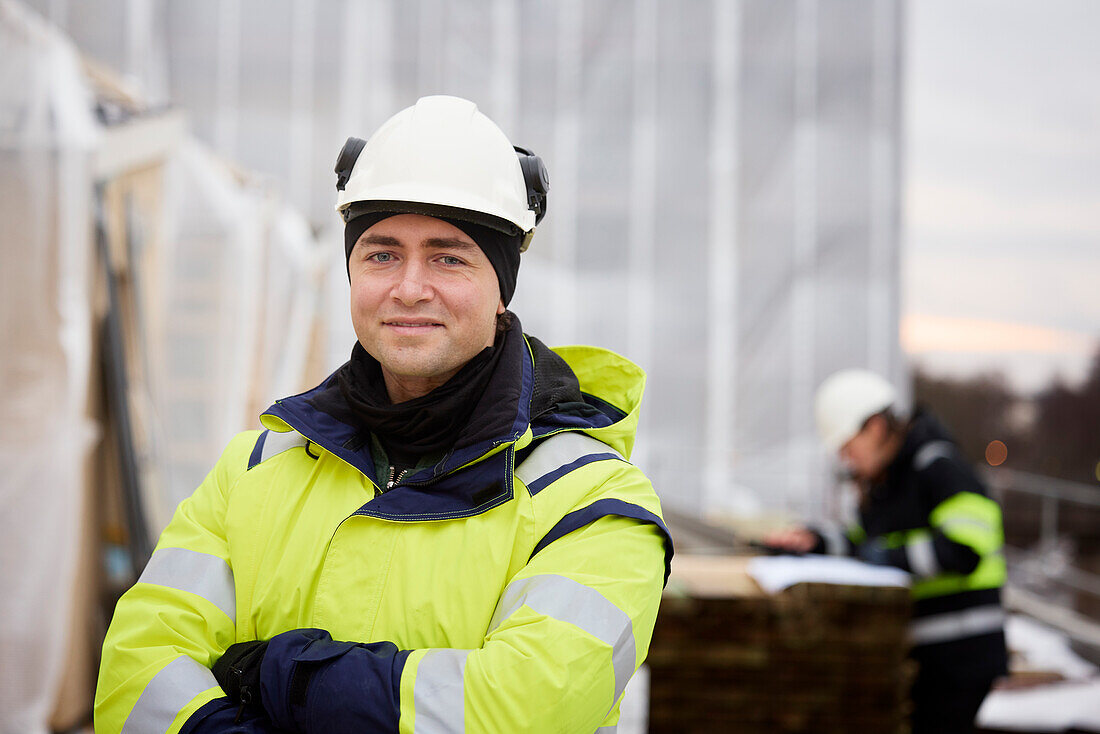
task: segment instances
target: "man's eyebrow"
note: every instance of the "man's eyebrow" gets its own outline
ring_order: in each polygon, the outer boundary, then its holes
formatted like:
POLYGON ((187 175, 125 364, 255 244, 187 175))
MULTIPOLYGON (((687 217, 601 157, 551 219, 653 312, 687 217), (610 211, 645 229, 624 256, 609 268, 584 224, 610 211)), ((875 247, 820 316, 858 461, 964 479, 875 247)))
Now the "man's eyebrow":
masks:
POLYGON ((377 234, 365 234, 356 242, 366 245, 376 245, 390 247, 394 247, 403 246, 400 241, 393 237, 377 234))
POLYGON ((443 237, 441 238, 430 238, 423 241, 423 244, 428 247, 466 250, 475 249, 478 247, 475 243, 456 238, 443 237))

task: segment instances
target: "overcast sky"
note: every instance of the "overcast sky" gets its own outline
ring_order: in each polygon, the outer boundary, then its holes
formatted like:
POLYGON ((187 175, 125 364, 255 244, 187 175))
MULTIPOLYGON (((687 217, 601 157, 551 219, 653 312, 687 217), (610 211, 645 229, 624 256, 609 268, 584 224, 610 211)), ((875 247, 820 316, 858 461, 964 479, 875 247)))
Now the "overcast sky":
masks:
POLYGON ((908 45, 906 51, 906 170, 903 346, 920 362, 940 372, 964 373, 1000 369, 1022 388, 1036 389, 1057 373, 1079 379, 1100 337, 1100 42, 1100 2, 1085 0, 916 0, 908 4, 908 45))

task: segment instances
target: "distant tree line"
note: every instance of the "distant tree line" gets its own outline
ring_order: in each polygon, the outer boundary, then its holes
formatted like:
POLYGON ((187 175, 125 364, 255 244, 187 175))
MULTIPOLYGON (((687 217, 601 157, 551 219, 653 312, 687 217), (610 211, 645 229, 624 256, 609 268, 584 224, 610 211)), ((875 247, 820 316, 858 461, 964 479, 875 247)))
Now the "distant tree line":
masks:
POLYGON ((1092 359, 1086 379, 1078 386, 1072 386, 1060 378, 1034 396, 1019 395, 1009 385, 1003 375, 991 373, 967 379, 936 377, 919 368, 914 373, 914 403, 927 407, 945 423, 969 458, 977 464, 986 464, 986 451, 991 441, 1001 440, 1008 448, 1004 467, 1096 485, 1100 491, 1099 467, 1100 461, 1100 352, 1099 348, 1092 359))

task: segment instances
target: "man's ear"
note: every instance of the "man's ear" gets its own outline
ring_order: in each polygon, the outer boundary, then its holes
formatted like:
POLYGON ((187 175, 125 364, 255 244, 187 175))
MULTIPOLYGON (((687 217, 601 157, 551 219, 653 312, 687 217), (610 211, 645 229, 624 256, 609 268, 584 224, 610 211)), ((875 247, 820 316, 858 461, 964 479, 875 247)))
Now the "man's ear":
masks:
POLYGON ((506 308, 502 299, 498 301, 498 306, 496 312, 498 316, 503 314, 506 312, 506 308))
POLYGON ((871 433, 877 442, 882 442, 888 437, 889 431, 889 427, 885 416, 880 413, 872 416, 867 422, 866 427, 871 433))

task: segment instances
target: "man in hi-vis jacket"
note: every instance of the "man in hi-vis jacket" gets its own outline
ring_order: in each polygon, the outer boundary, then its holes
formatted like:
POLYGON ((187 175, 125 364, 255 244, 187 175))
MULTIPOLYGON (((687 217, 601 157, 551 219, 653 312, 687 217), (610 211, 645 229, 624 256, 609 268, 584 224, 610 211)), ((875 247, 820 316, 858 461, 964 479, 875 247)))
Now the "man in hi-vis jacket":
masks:
POLYGON ((453 97, 425 97, 384 123, 368 141, 349 139, 337 164, 338 210, 343 217, 352 320, 357 338, 350 360, 316 388, 275 402, 260 418, 265 430, 238 434, 195 494, 180 504, 137 584, 121 598, 107 635, 96 695, 95 724, 98 733, 247 732, 613 732, 624 687, 647 653, 672 547, 651 482, 629 462, 645 375, 637 366, 606 350, 581 346, 552 350, 524 332, 507 305, 514 292, 520 258, 545 210, 548 179, 540 158, 513 145, 471 102, 453 97))
POLYGON ((920 410, 905 420, 896 412, 896 394, 890 383, 877 374, 859 368, 837 372, 822 383, 815 398, 816 423, 823 442, 846 466, 859 492, 859 521, 843 533, 799 527, 775 533, 765 539, 767 543, 794 551, 854 555, 871 563, 897 567, 912 573, 913 618, 910 628, 912 656, 920 667, 913 691, 913 734, 953 734, 972 731, 974 718, 994 679, 1006 672, 1007 660, 1000 593, 1006 577, 1001 511, 947 432, 931 414, 920 410))

